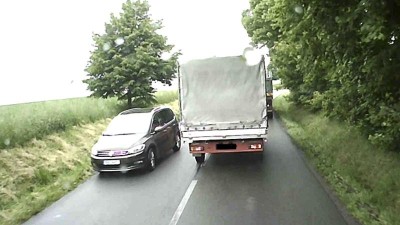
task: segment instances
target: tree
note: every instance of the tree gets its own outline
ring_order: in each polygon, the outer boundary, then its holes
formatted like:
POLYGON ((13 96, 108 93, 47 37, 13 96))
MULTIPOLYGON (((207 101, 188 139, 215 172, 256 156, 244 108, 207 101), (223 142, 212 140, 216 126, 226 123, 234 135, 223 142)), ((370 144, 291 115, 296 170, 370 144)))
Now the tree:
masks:
POLYGON ((102 35, 94 34, 93 39, 95 43, 95 50, 91 52, 91 56, 85 71, 88 73, 89 78, 83 81, 88 85, 88 89, 93 92, 92 96, 105 98, 117 96, 119 100, 126 100, 128 107, 137 106, 144 106, 149 104, 155 102, 152 85, 152 81, 159 81, 169 85, 177 72, 177 63, 179 52, 171 53, 172 49, 175 46, 167 44, 167 38, 157 32, 163 27, 161 21, 154 21, 150 18, 148 2, 139 0, 135 1, 128 0, 122 7, 122 11, 118 17, 111 13, 111 21, 105 24, 105 33, 102 35), (170 52, 169 59, 164 59, 162 55, 170 52))
POLYGON ((242 22, 255 45, 268 47, 271 60, 271 68, 282 80, 283 84, 291 90, 291 99, 296 103, 309 106, 316 110, 323 110, 326 115, 344 120, 360 128, 372 142, 383 148, 400 151, 400 91, 399 87, 400 79, 400 13, 400 1, 394 0, 369 1, 365 0, 334 1, 305 0, 250 0, 250 9, 243 12, 242 22))

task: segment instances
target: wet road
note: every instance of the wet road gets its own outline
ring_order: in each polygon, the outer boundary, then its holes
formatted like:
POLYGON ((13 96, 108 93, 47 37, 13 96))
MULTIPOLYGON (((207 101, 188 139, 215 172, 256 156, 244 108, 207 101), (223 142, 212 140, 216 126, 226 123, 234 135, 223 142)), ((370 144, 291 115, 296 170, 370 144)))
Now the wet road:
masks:
POLYGON ((254 224, 279 225, 321 225, 336 225, 347 224, 340 212, 321 184, 308 168, 306 164, 278 121, 275 119, 270 123, 268 143, 263 154, 235 154, 213 155, 207 158, 205 164, 198 167, 185 145, 180 152, 172 153, 160 163, 156 170, 150 173, 138 171, 125 174, 95 175, 76 189, 24 224, 30 225, 65 224, 121 224, 168 225, 175 216, 172 224, 215 225, 224 224, 235 225, 254 224), (189 186, 194 189, 191 193, 186 193, 189 186), (186 201, 181 201, 185 195, 186 201))

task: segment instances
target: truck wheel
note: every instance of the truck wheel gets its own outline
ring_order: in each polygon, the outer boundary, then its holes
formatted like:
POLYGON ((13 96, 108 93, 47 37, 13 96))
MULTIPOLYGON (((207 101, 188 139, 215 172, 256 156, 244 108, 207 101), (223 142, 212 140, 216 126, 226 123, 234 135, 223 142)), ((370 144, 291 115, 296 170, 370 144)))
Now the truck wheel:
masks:
POLYGON ((273 112, 268 112, 267 114, 268 118, 272 119, 273 117, 273 112))
POLYGON ((202 156, 196 156, 195 159, 198 164, 200 164, 204 162, 205 160, 205 154, 204 153, 200 155, 202 156))

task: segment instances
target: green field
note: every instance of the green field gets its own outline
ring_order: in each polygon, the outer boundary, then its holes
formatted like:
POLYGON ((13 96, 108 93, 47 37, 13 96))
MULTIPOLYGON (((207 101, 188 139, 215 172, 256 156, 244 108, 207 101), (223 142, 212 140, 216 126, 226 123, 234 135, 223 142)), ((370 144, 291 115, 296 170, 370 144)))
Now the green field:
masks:
POLYGON ((163 91, 155 93, 155 96, 158 104, 164 104, 172 102, 178 99, 178 91, 163 91))
POLYGON ((0 106, 0 149, 5 148, 9 148, 24 144, 34 138, 39 139, 47 135, 58 131, 62 131, 74 125, 92 122, 115 115, 119 111, 120 106, 115 98, 109 99, 83 98, 74 98, 76 99, 59 100, 33 103, 4 106, 0 106))
POLYGON ((283 121, 287 128, 288 132, 294 140, 303 150, 311 161, 328 182, 334 189, 342 201, 347 207, 349 211, 365 225, 392 224, 400 224, 400 154, 376 148, 370 144, 367 138, 359 133, 359 131, 343 122, 336 121, 328 119, 321 114, 315 114, 301 107, 287 101, 286 96, 275 99, 274 107, 279 116, 283 121))

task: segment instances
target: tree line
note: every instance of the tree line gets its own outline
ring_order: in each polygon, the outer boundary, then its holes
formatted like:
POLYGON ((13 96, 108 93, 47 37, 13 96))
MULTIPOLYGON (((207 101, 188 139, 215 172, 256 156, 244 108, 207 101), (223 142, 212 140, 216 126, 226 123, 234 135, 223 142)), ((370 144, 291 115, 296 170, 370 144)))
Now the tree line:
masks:
POLYGON ((307 106, 316 111, 322 111, 328 116, 344 120, 360 128, 368 137, 371 142, 380 146, 385 149, 400 151, 400 12, 400 0, 383 0, 377 1, 359 0, 337 1, 303 0, 299 1, 289 0, 250 0, 250 9, 243 12, 242 22, 255 46, 264 46, 268 47, 271 60, 269 67, 273 74, 281 78, 284 85, 291 90, 291 100, 298 104, 307 106))

